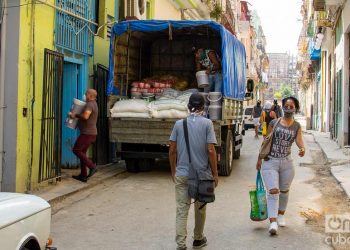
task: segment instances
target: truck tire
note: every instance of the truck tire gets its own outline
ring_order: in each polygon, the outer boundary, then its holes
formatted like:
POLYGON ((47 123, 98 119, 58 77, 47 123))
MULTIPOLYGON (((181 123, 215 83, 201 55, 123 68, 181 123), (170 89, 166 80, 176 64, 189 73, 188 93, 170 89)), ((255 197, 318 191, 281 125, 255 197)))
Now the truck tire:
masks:
POLYGON ((233 137, 232 132, 231 130, 227 130, 226 137, 222 143, 221 150, 221 158, 220 163, 219 174, 222 176, 228 176, 231 174, 233 162, 233 148, 234 150, 233 143, 233 137))
POLYGON ((139 172, 138 161, 135 159, 125 159, 126 167, 127 171, 132 173, 136 173, 139 172))

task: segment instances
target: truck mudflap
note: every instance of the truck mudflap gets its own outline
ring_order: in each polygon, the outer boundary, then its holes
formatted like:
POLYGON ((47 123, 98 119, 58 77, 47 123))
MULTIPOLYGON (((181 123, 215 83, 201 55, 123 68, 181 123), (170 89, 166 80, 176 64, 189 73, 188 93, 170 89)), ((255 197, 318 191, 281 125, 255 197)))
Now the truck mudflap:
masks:
POLYGON ((237 151, 242 148, 243 137, 242 134, 238 134, 240 135, 236 135, 235 138, 235 151, 237 151))

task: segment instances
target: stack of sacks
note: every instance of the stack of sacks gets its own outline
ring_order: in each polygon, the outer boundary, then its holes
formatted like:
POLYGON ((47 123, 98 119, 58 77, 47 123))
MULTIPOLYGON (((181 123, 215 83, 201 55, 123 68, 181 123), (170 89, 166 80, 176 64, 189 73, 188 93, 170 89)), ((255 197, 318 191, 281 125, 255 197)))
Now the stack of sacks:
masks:
POLYGON ((115 103, 113 107, 110 111, 111 113, 111 117, 119 118, 124 117, 128 117, 135 118, 133 117, 142 118, 150 118, 150 115, 147 101, 138 99, 131 99, 129 100, 122 100, 115 103))
POLYGON ((149 109, 152 117, 155 118, 184 118, 188 116, 188 112, 187 103, 183 101, 175 99, 166 99, 164 96, 161 100, 154 101, 149 104, 149 109))

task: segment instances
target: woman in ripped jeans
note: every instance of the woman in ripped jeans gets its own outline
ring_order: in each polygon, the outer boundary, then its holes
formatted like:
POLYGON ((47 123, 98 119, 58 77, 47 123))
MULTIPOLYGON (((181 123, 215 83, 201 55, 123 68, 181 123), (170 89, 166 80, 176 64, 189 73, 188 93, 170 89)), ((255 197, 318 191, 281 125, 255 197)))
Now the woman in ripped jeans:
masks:
POLYGON ((300 124, 294 120, 294 114, 300 110, 299 101, 293 97, 289 97, 282 100, 282 103, 284 115, 282 118, 271 121, 268 128, 268 134, 272 132, 273 126, 277 123, 275 130, 272 137, 272 144, 270 152, 267 158, 265 158, 263 164, 261 159, 259 157, 256 165, 257 170, 260 170, 262 165, 262 176, 268 193, 267 198, 267 203, 268 213, 270 221, 269 232, 272 235, 277 234, 278 226, 282 227, 286 226, 284 215, 288 203, 289 189, 295 174, 293 163, 291 156, 291 147, 294 140, 299 148, 299 156, 302 157, 305 155, 305 150, 302 135, 302 130, 300 124))

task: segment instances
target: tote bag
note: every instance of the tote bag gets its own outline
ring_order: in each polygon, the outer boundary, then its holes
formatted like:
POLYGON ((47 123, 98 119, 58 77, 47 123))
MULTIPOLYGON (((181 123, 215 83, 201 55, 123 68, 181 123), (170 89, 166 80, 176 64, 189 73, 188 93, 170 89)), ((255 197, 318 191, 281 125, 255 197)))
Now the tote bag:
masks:
POLYGON ((249 192, 250 199, 251 205, 250 219, 254 221, 262 221, 267 219, 268 218, 267 209, 267 204, 266 193, 260 171, 257 172, 256 183, 256 189, 249 192))

